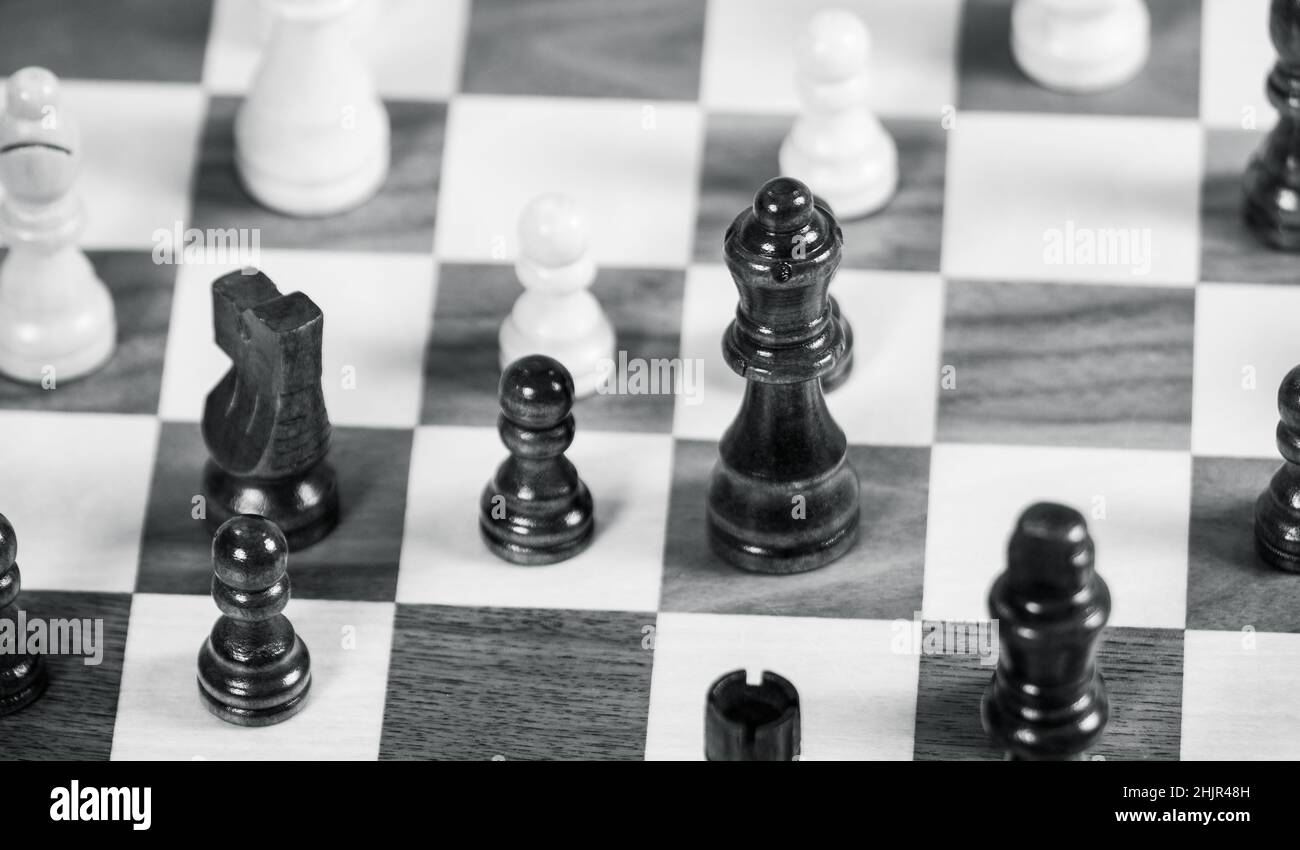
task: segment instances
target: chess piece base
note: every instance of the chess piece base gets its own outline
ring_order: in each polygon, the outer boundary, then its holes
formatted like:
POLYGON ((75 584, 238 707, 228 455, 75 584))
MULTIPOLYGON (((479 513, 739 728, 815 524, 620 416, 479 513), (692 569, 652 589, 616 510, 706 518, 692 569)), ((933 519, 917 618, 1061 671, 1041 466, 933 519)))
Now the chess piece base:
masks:
POLYGON ((198 688, 203 705, 217 718, 236 725, 252 727, 273 725, 287 720, 300 712, 305 705, 311 686, 310 657, 305 643, 295 635, 292 646, 272 664, 257 668, 235 663, 219 657, 212 647, 211 639, 205 642, 199 654, 198 688))
POLYGON ((273 162, 267 157, 253 155, 257 136, 282 136, 294 132, 293 128, 274 123, 254 131, 248 126, 255 122, 241 111, 237 118, 235 164, 242 186, 255 201, 268 209, 294 217, 322 217, 339 214, 360 206, 380 191, 390 168, 390 129, 388 117, 382 106, 375 106, 379 113, 364 124, 359 116, 353 130, 340 130, 339 155, 306 155, 292 158, 292 162, 273 162), (317 168, 305 168, 303 163, 317 163, 317 168), (370 127, 367 139, 363 134, 362 126, 370 127), (345 147, 353 155, 344 155, 341 149, 345 147), (359 158, 354 152, 358 149, 365 152, 359 158))
POLYGON ((1286 507, 1300 497, 1300 486, 1293 480, 1288 466, 1282 466, 1256 501, 1254 531, 1257 551, 1266 562, 1279 569, 1289 572, 1300 572, 1300 517, 1286 507))
POLYGON ((525 333, 512 313, 502 323, 499 333, 499 361, 502 370, 520 358, 532 354, 544 354, 561 362, 569 371, 573 380, 576 399, 590 396, 609 381, 614 369, 615 347, 615 332, 609 321, 601 314, 592 328, 575 337, 563 339, 544 339, 525 333))
POLYGON ((207 524, 213 532, 229 518, 243 514, 256 514, 271 520, 280 528, 292 550, 301 550, 324 538, 337 526, 340 514, 340 501, 335 471, 327 461, 321 460, 304 473, 287 479, 265 480, 236 475, 226 471, 209 459, 205 466, 203 476, 203 492, 207 498, 207 524))
POLYGON ((1017 0, 1012 12, 1011 31, 1011 49, 1016 62, 1026 75, 1044 87, 1068 93, 1092 93, 1120 87, 1137 75, 1147 63, 1150 47, 1150 14, 1142 0, 1122 0, 1109 15, 1099 18, 1088 18, 1086 8, 1074 15, 1056 8, 1057 3, 1044 0, 1017 0))
POLYGON ((48 684, 48 677, 45 666, 39 656, 28 656, 26 661, 8 669, 0 671, 0 717, 15 713, 36 701, 44 692, 48 684))
POLYGON ((523 512, 491 483, 485 489, 481 500, 480 535, 490 551, 507 562, 523 566, 541 566, 560 562, 578 555, 588 547, 594 537, 595 524, 592 498, 585 484, 578 480, 576 488, 568 498, 569 510, 559 511, 549 508, 543 512, 549 516, 559 516, 559 520, 548 527, 539 527, 536 517, 523 512), (506 498, 506 515, 499 519, 491 519, 494 501, 499 498, 506 498))
POLYGON ((1059 712, 1044 712, 1039 705, 1021 698, 1016 689, 1004 686, 995 673, 993 684, 981 700, 981 717, 984 729, 996 745, 1006 750, 1013 761, 1063 761, 1078 760, 1080 754, 1093 746, 1102 735, 1109 719, 1109 701, 1103 678, 1098 674, 1084 693, 1059 712))
MULTIPOLYGON (((79 247, 69 246, 49 254, 25 247, 14 247, 0 269, 0 373, 20 382, 38 384, 73 380, 94 373, 112 357, 117 335, 114 303, 110 294, 79 247), (60 311, 54 321, 28 304, 14 301, 12 293, 31 290, 34 277, 72 292, 67 301, 75 306, 75 312, 60 311)), ((42 295, 56 294, 47 289, 42 295)))
POLYGON ((1243 216, 1248 226, 1260 241, 1271 248, 1292 252, 1300 251, 1300 185, 1290 185, 1280 176, 1273 173, 1265 165, 1260 156, 1256 155, 1250 162, 1243 179, 1244 191, 1243 216))
POLYGON ((869 216, 886 206, 896 193, 899 179, 897 145, 883 128, 878 128, 869 146, 869 151, 857 156, 851 161, 839 160, 823 161, 800 150, 793 134, 783 143, 779 155, 779 166, 783 174, 791 175, 805 182, 813 191, 819 200, 827 205, 838 220, 843 221, 869 216))

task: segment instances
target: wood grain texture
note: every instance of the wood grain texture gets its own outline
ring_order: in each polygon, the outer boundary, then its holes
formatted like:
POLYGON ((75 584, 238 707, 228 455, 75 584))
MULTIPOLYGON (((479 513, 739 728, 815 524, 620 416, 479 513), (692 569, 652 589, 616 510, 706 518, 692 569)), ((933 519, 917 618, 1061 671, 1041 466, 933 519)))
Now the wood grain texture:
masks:
MULTIPOLYGON (((424 365, 425 376, 421 423, 494 427, 498 411, 497 389, 500 376, 498 334, 500 325, 523 290, 511 266, 449 264, 440 269, 432 332, 426 350, 424 365)), ((617 350, 626 352, 629 358, 678 358, 684 273, 677 270, 600 269, 592 291, 615 327, 617 350)), ((666 433, 671 430, 674 404, 673 395, 596 395, 579 400, 573 411, 579 429, 666 433)))
POLYGON ((639 759, 644 750, 653 651, 642 647, 646 627, 654 627, 655 614, 398 605, 380 752, 380 759, 639 759))
POLYGON ((47 591, 31 591, 20 594, 19 603, 29 618, 103 619, 103 657, 100 665, 84 665, 82 656, 48 655, 44 657, 50 679, 46 692, 37 701, 21 711, 0 720, 0 760, 107 760, 112 744, 131 599, 129 594, 70 593, 47 591))
POLYGON ((947 287, 946 320, 941 363, 955 368, 955 388, 939 390, 937 434, 942 441, 1187 450, 1190 444, 1194 295, 1191 289, 956 281, 947 287))
MULTIPOLYGON (((1109 628, 1105 632, 1097 659, 1109 693, 1110 717, 1107 729, 1088 757, 1109 760, 1175 760, 1179 757, 1182 711, 1183 636, 1180 630, 1109 628)), ((921 655, 914 754, 916 760, 1000 760, 1004 756, 989 741, 981 726, 980 702, 992 676, 994 667, 982 665, 976 655, 921 655)))
POLYGON ((673 480, 665 547, 661 611, 845 618, 908 619, 920 609, 928 500, 929 450, 917 448, 849 446, 847 458, 861 479, 859 541, 844 557, 825 568, 797 575, 772 576, 743 572, 712 555, 707 545, 705 508, 709 476, 719 452, 712 442, 676 441, 673 480))
MULTIPOLYGON (((338 475, 341 503, 341 522, 328 538, 313 547, 290 553, 290 570, 295 598, 370 601, 394 601, 403 528, 412 435, 410 431, 335 427, 330 457, 338 475)), ((208 594, 211 579, 210 536, 203 521, 192 518, 192 500, 199 491, 201 470, 208 455, 196 424, 162 423, 142 538, 137 592, 208 594)))
POLYGON ((45 0, 6 0, 3 7, 4 25, 0 27, 0 56, 4 57, 3 74, 30 65, 46 66, 65 79, 123 80, 197 83, 201 78, 213 0, 188 0, 182 4, 166 0, 118 0, 110 4, 97 0, 66 0, 54 4, 45 0))
POLYGON ((1255 502, 1282 460, 1194 457, 1193 462, 1191 517, 1189 523, 1189 563, 1187 597, 1187 629, 1237 631, 1249 626, 1260 632, 1300 632, 1300 583, 1296 576, 1269 566, 1256 554, 1253 529, 1255 502))
POLYGON ((233 124, 240 99, 220 96, 209 101, 196 173, 191 227, 200 228, 255 228, 260 230, 261 248, 302 248, 338 250, 397 251, 426 254, 431 251, 446 119, 446 104, 437 103, 385 102, 391 122, 391 167, 381 192, 357 209, 335 216, 320 218, 293 218, 260 207, 246 194, 235 172, 233 124))
POLYGON ((476 94, 543 95, 574 97, 614 97, 694 100, 698 95, 704 28, 705 4, 690 0, 533 0, 525 5, 512 0, 476 0, 472 6, 463 72, 463 91, 476 94))
MULTIPOLYGON (((840 268, 933 271, 939 270, 943 217, 944 182, 947 138, 936 117, 934 122, 898 119, 883 121, 899 148, 899 191, 883 210, 868 218, 838 221, 845 237, 840 268)), ((738 213, 752 204, 755 193, 764 182, 780 173, 777 152, 795 117, 712 114, 708 116, 694 251, 696 262, 721 263, 723 235, 738 213)))
POLYGON ((1201 195, 1201 261, 1200 280, 1227 283, 1295 284, 1300 278, 1300 267, 1294 254, 1270 249, 1261 243, 1246 225, 1242 215, 1243 197, 1242 179, 1248 161, 1265 136, 1261 131, 1207 130, 1205 154, 1206 170, 1201 195))
POLYGON ((100 277, 109 289, 115 304, 118 332, 117 347, 110 361, 100 370, 82 379, 58 383, 52 390, 0 379, 0 409, 137 414, 156 414, 158 407, 176 269, 172 266, 155 264, 149 252, 91 251, 88 256, 100 277))
POLYGON ((1012 0, 967 0, 962 18, 958 63, 959 108, 968 110, 1125 115, 1197 118, 1199 111, 1201 16, 1199 0, 1145 0, 1151 15, 1151 42, 1148 63, 1136 77, 1121 87, 1095 94, 1075 95, 1051 91, 1031 81, 1015 63, 1010 47, 1010 21, 1012 0))

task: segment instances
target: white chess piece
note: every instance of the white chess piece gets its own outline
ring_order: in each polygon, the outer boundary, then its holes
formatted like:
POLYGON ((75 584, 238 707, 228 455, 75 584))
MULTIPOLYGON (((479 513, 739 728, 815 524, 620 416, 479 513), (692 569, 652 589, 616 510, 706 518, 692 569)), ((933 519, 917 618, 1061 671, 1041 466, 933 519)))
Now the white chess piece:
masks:
POLYGON ((499 330, 501 368, 528 354, 545 354, 558 360, 572 373, 577 397, 588 396, 607 380, 613 368, 616 333, 590 288, 596 276, 596 267, 589 250, 589 230, 583 213, 572 199, 561 195, 549 194, 537 197, 526 206, 518 222, 519 250, 514 269, 524 289, 499 330))
POLYGON ((388 172, 390 160, 390 127, 387 112, 379 99, 369 71, 353 45, 346 23, 354 0, 272 0, 276 17, 261 63, 235 121, 235 163, 242 182, 254 199, 270 209, 294 216, 325 216, 361 205, 379 190, 388 172))
POLYGON ((45 68, 29 67, 12 74, 7 83, 5 112, 0 117, 0 182, 6 190, 0 213, 0 232, 11 249, 0 270, 0 372, 20 381, 36 383, 74 379, 96 370, 110 358, 117 338, 113 298, 76 242, 84 224, 84 210, 74 186, 80 161, 80 136, 74 118, 60 106, 59 79, 45 68))
POLYGON ((879 210, 892 198, 898 183, 897 149, 893 139, 868 106, 870 35, 863 21, 853 13, 839 9, 827 9, 814 14, 795 46, 797 86, 804 107, 779 151, 781 173, 801 180, 842 219, 860 217, 879 210))
POLYGON ((1147 62, 1150 46, 1150 15, 1143 0, 1016 0, 1012 13, 1011 32, 1012 53, 1024 73, 1044 87, 1067 92, 1084 93, 1100 91, 1120 86, 1138 74, 1147 62))

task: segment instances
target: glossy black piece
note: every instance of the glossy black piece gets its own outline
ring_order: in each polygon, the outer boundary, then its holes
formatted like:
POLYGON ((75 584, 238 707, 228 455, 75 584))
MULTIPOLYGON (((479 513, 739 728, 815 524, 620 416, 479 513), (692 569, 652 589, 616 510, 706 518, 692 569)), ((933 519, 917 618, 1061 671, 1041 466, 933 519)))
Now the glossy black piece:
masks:
POLYGON ((1267 94, 1278 113, 1278 121, 1250 160, 1243 179, 1245 220, 1257 236, 1270 247, 1290 251, 1300 250, 1300 3, 1295 0, 1272 0, 1269 18, 1270 35, 1279 58, 1267 80, 1267 94))
POLYGON ((216 342, 232 360, 232 367, 206 398, 201 429, 211 457, 203 472, 202 490, 207 500, 207 522, 214 529, 235 515, 252 514, 265 516, 280 528, 294 551, 324 538, 339 521, 339 495, 335 471, 326 459, 331 431, 321 384, 323 316, 318 306, 302 293, 280 294, 273 282, 262 273, 233 272, 216 280, 212 286, 216 342))
POLYGON ((725 233, 724 256, 740 295, 736 316, 723 337, 723 353, 730 368, 748 381, 738 417, 723 435, 708 492, 708 533, 713 552, 737 567, 764 573, 797 573, 825 566, 845 554, 857 539, 859 516, 859 481, 846 459, 847 439, 827 409, 821 380, 835 372, 849 352, 842 323, 836 319, 827 290, 842 253, 842 233, 828 209, 816 204, 806 185, 789 178, 775 178, 758 191, 752 208, 741 213, 725 233))
POLYGON ((1001 646, 997 669, 982 702, 983 726, 995 744, 1007 750, 1013 760, 1076 760, 1101 737, 1109 716, 1108 694, 1096 663, 1096 649, 1112 608, 1108 586, 1094 569, 1094 547, 1083 516, 1069 506, 1039 502, 1022 513, 1009 543, 1007 569, 995 581, 989 596, 990 615, 998 623, 1001 646))
POLYGON ((213 597, 222 613, 200 650, 198 660, 199 696, 210 712, 221 719, 242 726, 268 726, 288 719, 303 709, 311 684, 310 653, 283 612, 290 598, 290 582, 287 572, 288 545, 281 531, 267 519, 250 515, 231 518, 218 529, 212 541, 213 597))
POLYGON ((564 454, 574 438, 574 385, 571 375, 560 362, 542 355, 528 355, 509 365, 500 377, 498 433, 511 455, 500 464, 494 477, 487 483, 480 500, 480 531, 485 544, 500 558, 519 565, 543 565, 565 560, 583 551, 593 539, 595 521, 592 497, 574 467, 564 454))
POLYGON ((793 761, 799 759, 801 740, 799 693, 787 679, 765 670, 758 685, 748 684, 744 670, 735 670, 714 681, 707 694, 705 720, 705 756, 708 761, 793 761))
MULTIPOLYGON (((0 716, 11 714, 29 705, 42 695, 48 684, 47 671, 40 655, 1 652, 0 657, 0 716)), ((17 602, 21 587, 21 576, 17 561, 17 542, 13 527, 6 517, 0 514, 0 619, 16 623, 18 612, 17 602)))
POLYGON ((1300 572, 1300 365, 1288 372, 1280 384, 1277 397, 1280 418, 1276 431, 1276 443, 1284 461, 1256 501, 1255 512, 1255 537, 1257 550, 1262 558, 1274 567, 1291 572, 1300 572))
POLYGON ((839 324, 845 344, 845 354, 837 363, 834 369, 822 378, 822 386, 824 394, 829 394, 841 386, 851 374, 854 360, 853 351, 853 335, 852 328, 847 317, 843 315, 834 296, 829 297, 832 314, 839 324))

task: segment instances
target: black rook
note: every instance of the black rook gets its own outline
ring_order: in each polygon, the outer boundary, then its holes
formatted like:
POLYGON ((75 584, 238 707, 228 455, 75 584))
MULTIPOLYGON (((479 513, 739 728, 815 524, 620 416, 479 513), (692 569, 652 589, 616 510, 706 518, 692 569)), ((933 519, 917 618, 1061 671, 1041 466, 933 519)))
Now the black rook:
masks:
POLYGON ((723 338, 723 353, 730 368, 748 381, 740 411, 720 441, 720 458, 713 471, 708 494, 708 527, 711 546, 720 557, 741 568, 766 573, 797 573, 825 566, 846 553, 856 540, 859 518, 859 481, 846 459, 847 439, 827 409, 821 383, 848 354, 846 339, 828 298, 828 287, 841 257, 842 235, 830 211, 816 203, 806 186, 790 178, 775 178, 761 188, 750 210, 743 211, 726 231, 724 257, 740 294, 737 311, 723 338))

